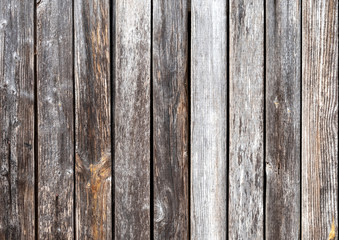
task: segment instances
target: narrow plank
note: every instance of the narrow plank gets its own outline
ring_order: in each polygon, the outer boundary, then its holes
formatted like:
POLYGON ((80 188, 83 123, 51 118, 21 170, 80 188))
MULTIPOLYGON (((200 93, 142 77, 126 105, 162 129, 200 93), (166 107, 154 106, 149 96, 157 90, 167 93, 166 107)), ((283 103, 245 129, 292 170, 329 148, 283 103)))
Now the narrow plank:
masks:
POLYGON ((212 1, 204 0, 192 0, 191 5, 192 22, 191 37, 191 158, 191 239, 226 239, 227 213, 227 201, 226 197, 227 193, 227 94, 227 18, 226 20, 227 12, 226 0, 216 0, 212 1))
POLYGON ((170 1, 154 0, 153 3, 153 150, 154 162, 153 166, 154 176, 154 239, 188 239, 189 229, 189 210, 188 141, 189 134, 188 115, 188 71, 188 58, 187 5, 187 0, 176 0, 170 1))
POLYGON ((0 239, 34 239, 35 235, 34 228, 34 140, 34 29, 34 5, 33 1, 2 0, 0 6, 0 239))
POLYGON ((230 74, 230 95, 229 102, 230 106, 229 127, 230 134, 229 161, 229 239, 262 239, 264 234, 263 229, 263 222, 264 218, 263 213, 263 183, 264 169, 263 132, 264 124, 263 120, 264 112, 264 41, 264 1, 246 0, 239 1, 231 0, 230 3, 230 74))
POLYGON ((38 222, 38 234, 38 239, 71 239, 74 237, 73 214, 73 208, 74 183, 73 179, 74 145, 73 125, 74 120, 73 97, 73 80, 72 17, 72 0, 60 0, 52 1, 42 0, 37 3, 37 71, 38 115, 38 222))
POLYGON ((336 236, 338 233, 338 0, 318 1, 302 1, 302 107, 303 105, 302 114, 302 239, 335 239, 328 236, 334 223, 336 236))
POLYGON ((76 122, 75 126, 76 138, 76 224, 76 239, 112 239, 112 221, 111 182, 111 102, 110 89, 111 85, 110 80, 110 41, 109 34, 110 30, 109 9, 109 0, 97 0, 93 1, 85 0, 75 0, 74 8, 75 54, 75 100, 76 104, 75 114, 76 122))
POLYGON ((300 77, 301 61, 300 49, 301 47, 300 35, 301 29, 301 11, 300 1, 281 0, 277 1, 271 0, 267 0, 266 3, 266 172, 267 176, 266 181, 266 239, 298 239, 300 235, 300 186, 301 182, 300 175, 300 100, 301 92, 300 85, 301 81, 300 77))
POLYGON ((115 239, 150 239, 150 129, 150 108, 151 40, 151 0, 138 0, 134 1, 124 0, 115 2, 115 61, 114 132, 115 178, 115 239))

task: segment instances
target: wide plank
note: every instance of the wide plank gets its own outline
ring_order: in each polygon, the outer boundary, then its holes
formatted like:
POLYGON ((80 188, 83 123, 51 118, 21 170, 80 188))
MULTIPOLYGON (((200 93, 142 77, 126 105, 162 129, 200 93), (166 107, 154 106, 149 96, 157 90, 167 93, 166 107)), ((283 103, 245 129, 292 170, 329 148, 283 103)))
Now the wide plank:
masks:
POLYGON ((188 115, 188 43, 187 20, 187 0, 175 0, 171 1, 153 0, 153 7, 153 107, 153 167, 154 197, 154 239, 188 239, 189 229, 189 202, 188 145, 189 130, 188 115))
POLYGON ((76 185, 75 189, 76 203, 76 239, 112 239, 112 234, 111 169, 111 97, 110 90, 111 86, 110 73, 110 18, 109 11, 110 9, 108 0, 75 0, 74 5, 74 27, 75 55, 74 59, 75 69, 75 116, 76 122, 75 126, 76 146, 76 185))
POLYGON ((313 0, 302 2, 302 104, 302 223, 302 239, 336 239, 329 236, 333 229, 338 236, 338 0, 334 0, 320 1, 313 0))
POLYGON ((74 186, 74 126, 73 75, 73 61, 72 0, 58 0, 52 1, 42 0, 37 3, 37 68, 38 134, 38 206, 38 239, 73 239, 74 235, 74 208, 73 204, 74 186))
POLYGON ((266 177, 266 239, 298 239, 300 236, 300 213, 301 209, 300 202, 301 183, 300 168, 301 159, 300 150, 300 126, 301 74, 301 5, 300 1, 281 0, 277 1, 271 0, 267 0, 266 3, 266 177))
POLYGON ((191 197, 190 201, 191 205, 191 239, 226 239, 227 233, 227 198, 227 106, 227 5, 225 0, 192 0, 191 5, 191 93, 191 174, 191 197))
POLYGON ((150 140, 151 129, 150 121, 151 83, 151 0, 137 0, 133 1, 125 0, 120 0, 115 2, 115 35, 114 39, 115 51, 115 58, 114 115, 114 166, 115 188, 114 194, 115 202, 115 239, 150 239, 151 234, 150 224, 151 220, 150 213, 150 170, 151 155, 150 153, 151 139, 150 140))
POLYGON ((250 0, 240 0, 242 1, 230 0, 230 15, 229 76, 229 90, 230 94, 229 101, 229 136, 229 214, 229 239, 263 239, 264 233, 264 194, 263 190, 264 186, 264 86, 264 1, 250 0))
POLYGON ((0 240, 34 239, 35 235, 35 229, 34 214, 35 210, 34 187, 34 72, 34 1, 7 0, 1 0, 0 9, 0 240))

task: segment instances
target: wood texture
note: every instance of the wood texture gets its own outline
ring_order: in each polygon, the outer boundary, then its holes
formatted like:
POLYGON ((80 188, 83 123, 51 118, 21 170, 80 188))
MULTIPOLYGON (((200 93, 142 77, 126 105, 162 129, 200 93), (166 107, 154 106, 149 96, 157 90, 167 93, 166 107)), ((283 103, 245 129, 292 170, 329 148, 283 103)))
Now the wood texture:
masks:
POLYGON ((212 1, 204 0, 192 0, 191 5, 192 22, 191 57, 191 167, 191 239, 226 239, 226 231, 227 215, 226 211, 227 203, 226 197, 227 189, 227 147, 226 143, 227 135, 227 62, 226 9, 226 1, 222 0, 216 0, 212 1))
POLYGON ((0 6, 0 240, 23 239, 34 239, 35 235, 34 228, 34 213, 35 209, 34 194, 34 70, 34 5, 32 1, 2 0, 0 6))
POLYGON ((334 239, 329 237, 331 229, 332 223, 334 223, 336 236, 338 233, 338 0, 318 1, 313 0, 309 1, 303 1, 302 6, 302 104, 303 107, 302 112, 302 239, 334 239))
POLYGON ((153 147, 154 205, 154 239, 188 239, 189 227, 189 210, 188 139, 189 135, 188 112, 188 71, 188 49, 187 14, 187 0, 181 0, 165 1, 159 0, 153 1, 153 147))
POLYGON ((74 131, 73 82, 73 69, 72 0, 58 0, 54 1, 42 0, 37 3, 37 82, 38 116, 38 216, 38 239, 72 239, 74 235, 73 217, 74 213, 73 199, 74 191, 74 169, 74 131))
POLYGON ((281 0, 277 1, 271 0, 267 0, 266 3, 266 177, 266 239, 298 239, 300 235, 300 186, 301 182, 300 171, 300 140, 300 93, 301 45, 300 37, 301 29, 301 11, 300 1, 281 0))
POLYGON ((110 80, 110 37, 109 0, 98 0, 94 1, 84 0, 75 0, 74 8, 75 46, 75 73, 76 131, 76 230, 76 239, 112 239, 111 168, 111 102, 110 89, 111 85, 110 80))
POLYGON ((230 96, 229 101, 230 105, 229 128, 230 133, 229 160, 229 239, 263 239, 263 205, 264 201, 263 196, 263 185, 264 167, 263 157, 264 134, 263 130, 264 104, 264 15, 264 6, 263 1, 247 0, 238 1, 232 0, 230 4, 230 61, 229 65, 230 69, 230 96))
POLYGON ((115 22, 116 26, 115 31, 115 86, 114 107, 115 159, 115 239, 150 239, 150 136, 151 132, 150 125, 150 99, 151 44, 151 0, 140 0, 132 1, 126 0, 116 1, 115 13, 116 17, 115 22))

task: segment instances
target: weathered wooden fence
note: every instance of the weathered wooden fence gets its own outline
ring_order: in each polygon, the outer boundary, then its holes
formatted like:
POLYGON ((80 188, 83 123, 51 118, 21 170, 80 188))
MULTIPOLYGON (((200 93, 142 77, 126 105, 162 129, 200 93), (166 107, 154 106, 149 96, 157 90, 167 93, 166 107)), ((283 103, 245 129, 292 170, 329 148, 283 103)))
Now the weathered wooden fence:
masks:
POLYGON ((0 239, 253 239, 335 239, 338 232, 338 0, 191 0, 120 0, 0 0, 0 239))

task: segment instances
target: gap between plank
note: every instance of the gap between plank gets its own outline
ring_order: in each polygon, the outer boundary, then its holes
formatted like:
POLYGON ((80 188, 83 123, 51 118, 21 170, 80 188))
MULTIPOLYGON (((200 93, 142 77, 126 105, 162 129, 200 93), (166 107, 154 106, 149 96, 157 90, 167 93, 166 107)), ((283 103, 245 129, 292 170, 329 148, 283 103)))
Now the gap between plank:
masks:
POLYGON ((72 2, 72 59, 73 63, 72 68, 73 91, 73 149, 73 200, 73 229, 74 233, 73 236, 75 240, 76 238, 76 234, 77 230, 76 225, 76 167, 76 126, 76 104, 75 75, 75 34, 74 19, 75 21, 74 14, 74 0, 72 2))
POLYGON ((110 84, 111 108, 111 163, 111 176, 112 181, 111 186, 111 205, 112 211, 111 209, 112 217, 111 215, 112 229, 112 238, 115 239, 115 177, 114 173, 115 167, 114 161, 115 157, 115 124, 114 120, 115 104, 114 98, 115 80, 114 82, 115 76, 115 48, 114 40, 115 32, 115 13, 114 15, 115 7, 115 0, 110 0, 110 22, 109 26, 110 38, 110 68, 111 72, 110 77, 111 86, 110 84))
POLYGON ((153 0, 151 1, 150 28, 150 80, 150 239, 154 239, 154 181, 154 176, 153 171, 154 167, 153 154, 153 0))
POLYGON ((34 21, 33 19, 34 25, 34 71, 34 124, 34 205, 35 209, 34 210, 35 214, 34 219, 35 239, 38 240, 38 105, 37 100, 38 102, 37 89, 37 4, 38 4, 35 0, 33 9, 34 13, 34 21))

